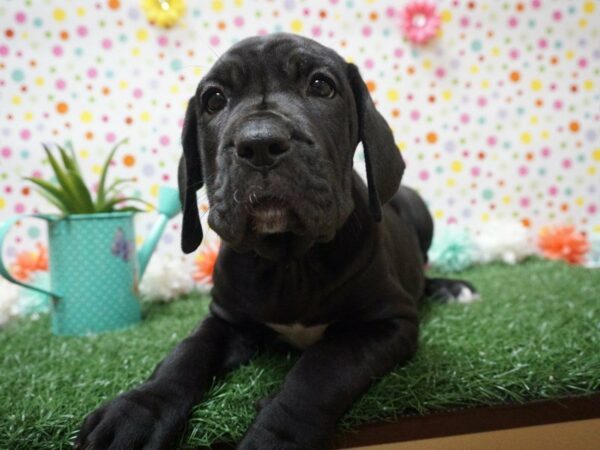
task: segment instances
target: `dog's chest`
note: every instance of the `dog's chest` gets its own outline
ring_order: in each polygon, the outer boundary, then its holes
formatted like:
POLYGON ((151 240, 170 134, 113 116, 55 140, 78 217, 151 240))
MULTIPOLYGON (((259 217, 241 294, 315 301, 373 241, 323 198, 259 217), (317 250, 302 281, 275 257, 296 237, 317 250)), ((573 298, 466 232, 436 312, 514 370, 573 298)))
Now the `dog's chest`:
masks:
POLYGON ((314 344, 321 339, 329 324, 322 324, 310 326, 305 326, 299 323, 287 324, 280 324, 266 323, 267 326, 277 332, 283 340, 296 347, 303 350, 314 344))

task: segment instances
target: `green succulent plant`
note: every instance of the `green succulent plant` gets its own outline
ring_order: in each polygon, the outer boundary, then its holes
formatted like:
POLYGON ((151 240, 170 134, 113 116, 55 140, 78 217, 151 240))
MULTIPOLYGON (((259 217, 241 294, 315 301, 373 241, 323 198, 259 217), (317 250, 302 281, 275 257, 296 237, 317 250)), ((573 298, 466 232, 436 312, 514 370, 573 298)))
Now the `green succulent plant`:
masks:
POLYGON ((119 192, 126 184, 135 180, 131 178, 117 179, 107 186, 107 177, 110 165, 115 153, 120 146, 128 141, 126 139, 117 143, 111 150, 103 165, 95 199, 84 181, 78 160, 72 146, 68 145, 64 147, 57 144, 56 147, 60 156, 56 157, 48 146, 43 144, 44 149, 55 176, 55 182, 51 182, 38 177, 25 177, 25 179, 35 184, 36 191, 57 208, 65 215, 76 214, 85 214, 130 211, 136 212, 143 211, 130 203, 149 204, 137 196, 120 196, 119 192))

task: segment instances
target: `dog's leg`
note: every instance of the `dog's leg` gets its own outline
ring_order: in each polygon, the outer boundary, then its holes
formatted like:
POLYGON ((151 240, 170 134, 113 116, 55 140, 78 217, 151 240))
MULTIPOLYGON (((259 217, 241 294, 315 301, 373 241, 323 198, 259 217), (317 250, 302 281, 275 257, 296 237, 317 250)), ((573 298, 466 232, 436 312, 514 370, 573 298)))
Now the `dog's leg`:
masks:
POLYGON ((358 397, 365 392, 375 378, 383 376, 392 370, 394 366, 407 360, 415 351, 417 339, 417 326, 415 322, 402 319, 391 320, 345 326, 332 326, 323 339, 307 349, 287 376, 282 389, 260 412, 243 439, 238 448, 243 450, 298 449, 318 450, 329 447, 336 422, 358 397))
POLYGON ((445 302, 471 303, 481 298, 475 287, 470 283, 464 280, 440 278, 427 278, 425 288, 424 297, 431 298, 445 302))
POLYGON ((256 352, 256 341, 253 334, 237 328, 215 316, 210 316, 203 321, 198 329, 179 344, 175 348, 157 367, 149 379, 139 387, 120 395, 93 412, 85 419, 75 443, 75 448, 88 449, 165 449, 175 445, 180 434, 183 430, 192 408, 199 401, 211 384, 213 377, 246 361, 256 352))

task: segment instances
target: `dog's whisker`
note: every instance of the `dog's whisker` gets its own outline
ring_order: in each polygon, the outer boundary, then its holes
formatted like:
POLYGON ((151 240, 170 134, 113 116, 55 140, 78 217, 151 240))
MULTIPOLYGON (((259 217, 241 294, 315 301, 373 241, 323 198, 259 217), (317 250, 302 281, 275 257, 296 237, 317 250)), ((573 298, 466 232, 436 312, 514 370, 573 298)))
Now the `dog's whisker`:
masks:
POLYGON ((237 198, 238 192, 237 188, 233 193, 233 198, 235 203, 239 205, 240 203, 239 199, 237 198))
POLYGON ((249 197, 249 199, 250 205, 254 205, 258 200, 257 196, 255 192, 252 192, 249 197))

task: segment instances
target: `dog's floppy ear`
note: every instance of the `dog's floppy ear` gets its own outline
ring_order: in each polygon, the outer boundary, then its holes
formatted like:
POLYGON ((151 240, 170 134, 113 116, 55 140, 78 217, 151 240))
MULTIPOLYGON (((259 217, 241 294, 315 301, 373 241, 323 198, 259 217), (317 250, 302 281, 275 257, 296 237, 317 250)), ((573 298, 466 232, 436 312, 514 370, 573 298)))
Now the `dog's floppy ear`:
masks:
POLYGON ((382 115, 377 111, 366 86, 355 64, 348 64, 348 76, 355 100, 358 117, 358 139, 363 143, 369 198, 369 206, 372 217, 379 222, 381 218, 381 204, 385 203, 397 192, 405 168, 405 164, 399 151, 395 144, 392 132, 382 115))
POLYGON ((185 116, 182 133, 183 156, 179 163, 178 178, 179 190, 183 213, 181 246, 184 253, 190 253, 196 250, 202 241, 203 234, 198 211, 196 191, 204 185, 203 178, 200 150, 198 138, 197 117, 194 96, 189 101, 185 116))

